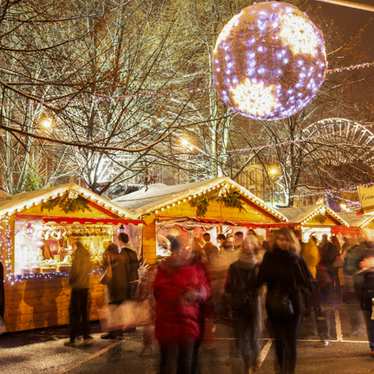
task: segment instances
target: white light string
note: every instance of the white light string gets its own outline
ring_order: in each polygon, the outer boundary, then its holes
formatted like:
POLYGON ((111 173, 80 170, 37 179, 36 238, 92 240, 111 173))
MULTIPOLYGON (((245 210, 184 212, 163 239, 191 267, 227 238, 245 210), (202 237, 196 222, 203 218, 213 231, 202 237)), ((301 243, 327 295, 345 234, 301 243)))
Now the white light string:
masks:
POLYGON ((364 63, 358 64, 342 67, 332 69, 328 69, 327 72, 328 74, 332 74, 339 73, 347 71, 354 71, 362 69, 373 68, 374 66, 374 62, 366 62, 364 63))

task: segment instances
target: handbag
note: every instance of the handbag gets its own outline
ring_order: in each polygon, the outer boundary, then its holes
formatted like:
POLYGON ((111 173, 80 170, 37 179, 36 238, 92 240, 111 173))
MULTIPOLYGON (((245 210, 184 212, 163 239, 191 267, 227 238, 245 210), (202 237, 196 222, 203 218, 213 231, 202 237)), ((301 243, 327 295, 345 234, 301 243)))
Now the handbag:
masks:
POLYGON ((271 315, 275 316, 276 318, 283 319, 288 319, 294 316, 295 312, 294 307, 290 298, 288 294, 285 293, 280 290, 273 290, 269 292, 268 291, 268 295, 266 304, 267 308, 271 315))
POLYGON ((112 279, 113 274, 112 272, 111 257, 108 253, 106 256, 108 257, 107 266, 104 272, 101 276, 99 280, 100 283, 104 285, 108 285, 112 279))

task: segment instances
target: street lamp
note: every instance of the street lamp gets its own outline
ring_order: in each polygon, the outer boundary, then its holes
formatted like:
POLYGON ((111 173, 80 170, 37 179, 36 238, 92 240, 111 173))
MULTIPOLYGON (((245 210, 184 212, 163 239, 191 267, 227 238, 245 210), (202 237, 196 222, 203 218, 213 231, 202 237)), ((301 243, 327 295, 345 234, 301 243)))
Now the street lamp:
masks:
POLYGON ((189 150, 191 150, 195 147, 185 138, 180 138, 180 145, 185 148, 189 150))
POLYGON ((275 199, 275 184, 278 178, 281 174, 281 171, 278 165, 276 164, 272 164, 274 165, 270 165, 267 169, 267 172, 270 178, 271 188, 271 202, 274 207, 275 199))
POLYGON ((51 118, 47 117, 43 119, 40 122, 41 127, 47 130, 51 129, 53 125, 53 122, 51 118))

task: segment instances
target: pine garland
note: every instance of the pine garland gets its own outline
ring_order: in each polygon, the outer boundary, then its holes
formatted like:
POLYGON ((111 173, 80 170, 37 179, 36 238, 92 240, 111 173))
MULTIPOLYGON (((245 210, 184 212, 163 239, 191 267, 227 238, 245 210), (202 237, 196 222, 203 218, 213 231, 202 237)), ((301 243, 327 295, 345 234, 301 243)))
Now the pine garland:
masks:
POLYGON ((50 211, 59 206, 65 213, 70 213, 80 211, 89 211, 91 210, 87 203, 86 199, 79 195, 73 197, 67 192, 62 196, 55 199, 50 200, 42 204, 41 211, 46 210, 50 211))
POLYGON ((218 197, 217 200, 218 201, 222 202, 226 207, 237 208, 241 211, 243 209, 243 205, 241 200, 241 196, 239 192, 235 191, 231 192, 229 192, 223 195, 218 197))
POLYGON ((205 215, 207 212, 209 204, 209 199, 205 196, 191 200, 190 203, 190 204, 192 207, 196 207, 196 216, 201 217, 205 216, 205 215))
POLYGON ((237 208, 241 211, 243 208, 243 206, 240 193, 236 191, 228 192, 221 195, 215 195, 210 199, 206 196, 196 198, 190 201, 190 205, 193 207, 196 207, 196 216, 201 217, 205 216, 207 212, 209 205, 210 201, 216 201, 222 203, 226 207, 237 208))

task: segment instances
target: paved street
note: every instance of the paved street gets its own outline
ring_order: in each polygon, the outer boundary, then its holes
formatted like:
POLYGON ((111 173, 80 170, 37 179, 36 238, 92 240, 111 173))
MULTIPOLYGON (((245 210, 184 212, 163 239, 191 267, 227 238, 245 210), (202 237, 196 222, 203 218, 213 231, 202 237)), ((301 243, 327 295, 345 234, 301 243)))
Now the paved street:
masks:
MULTIPOLYGON (((367 343, 332 343, 328 348, 323 348, 314 342, 300 342, 299 347, 299 357, 297 373, 304 374, 339 373, 340 374, 363 374, 374 373, 374 363, 373 359, 367 356, 367 343)), ((104 355, 72 371, 71 374, 83 374, 108 373, 113 374, 132 373, 153 374, 157 374, 157 359, 155 356, 139 357, 138 353, 141 348, 140 342, 126 342, 104 355)), ((229 346, 229 342, 221 341, 215 344, 213 349, 203 349, 201 362, 202 374, 214 373, 215 374, 236 374, 235 367, 235 362, 228 356, 229 346)), ((271 347, 258 374, 269 374, 273 373, 273 350, 271 347)))
MULTIPOLYGON (((93 324, 95 341, 91 348, 67 348, 62 345, 67 336, 67 328, 41 330, 0 337, 0 358, 1 374, 37 373, 60 374, 66 373, 73 374, 99 374, 103 373, 112 374, 126 373, 157 374, 157 351, 144 357, 139 356, 142 346, 141 331, 126 336, 123 342, 102 341, 98 332, 99 324, 93 324)), ((298 374, 363 374, 374 373, 374 360, 367 356, 368 348, 365 331, 360 313, 355 305, 345 305, 336 310, 329 309, 331 344, 327 347, 323 347, 317 337, 312 324, 307 321, 303 323, 299 344, 298 374)), ((229 356, 230 348, 232 342, 230 328, 221 325, 216 329, 217 340, 204 345, 201 351, 201 374, 237 374, 238 362, 229 356)), ((262 341, 261 357, 263 361, 259 374, 273 374, 273 346, 271 340, 265 336, 262 341)))

